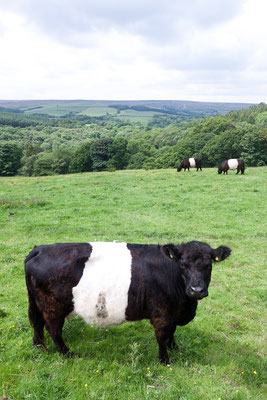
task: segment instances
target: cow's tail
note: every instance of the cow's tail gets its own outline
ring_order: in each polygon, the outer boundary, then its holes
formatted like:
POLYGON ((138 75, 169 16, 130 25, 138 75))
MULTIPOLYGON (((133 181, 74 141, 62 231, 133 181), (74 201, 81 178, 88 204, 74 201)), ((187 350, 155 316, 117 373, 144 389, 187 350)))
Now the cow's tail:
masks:
POLYGON ((45 322, 43 316, 41 312, 38 307, 34 293, 34 282, 32 276, 30 272, 30 260, 38 254, 38 249, 34 248, 25 259, 25 271, 26 283, 28 294, 29 303, 28 314, 29 320, 34 329, 33 345, 41 346, 47 350, 45 345, 44 332, 43 333, 45 322))

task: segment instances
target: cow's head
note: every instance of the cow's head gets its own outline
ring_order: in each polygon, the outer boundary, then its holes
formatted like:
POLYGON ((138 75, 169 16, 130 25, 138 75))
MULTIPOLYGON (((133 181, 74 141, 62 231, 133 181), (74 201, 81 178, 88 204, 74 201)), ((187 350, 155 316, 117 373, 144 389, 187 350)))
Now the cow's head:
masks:
POLYGON ((191 298, 197 299, 201 299, 208 296, 208 288, 211 278, 212 262, 220 262, 227 258, 231 254, 231 249, 225 246, 221 246, 216 249, 213 249, 206 243, 194 241, 175 246, 171 244, 162 246, 162 253, 173 262, 175 267, 179 268, 184 283, 186 295, 191 298))
POLYGON ((222 172, 222 170, 221 165, 218 169, 218 174, 221 174, 222 172))

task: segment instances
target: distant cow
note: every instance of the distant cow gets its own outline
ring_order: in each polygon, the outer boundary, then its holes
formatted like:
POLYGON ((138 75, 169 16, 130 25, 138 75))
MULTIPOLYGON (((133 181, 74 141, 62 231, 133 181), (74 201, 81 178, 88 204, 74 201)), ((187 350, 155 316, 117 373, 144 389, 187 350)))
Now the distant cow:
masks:
POLYGON ((202 171, 201 163, 201 159, 199 158, 187 158, 183 160, 179 166, 178 165, 177 171, 180 172, 183 167, 184 170, 188 169, 189 172, 190 168, 196 167, 198 172, 199 168, 202 171))
POLYGON ((228 174, 228 169, 233 170, 237 169, 237 175, 241 170, 241 174, 244 174, 245 167, 243 159, 227 159, 229 160, 224 160, 221 164, 218 169, 218 174, 221 174, 222 172, 228 174))
POLYGON ((63 341, 62 330, 65 318, 72 312, 79 315, 89 324, 104 326, 115 325, 130 321, 149 319, 154 327, 159 349, 159 360, 163 363, 169 363, 167 348, 175 348, 174 334, 177 325, 186 325, 194 318, 199 300, 208 296, 208 288, 211 277, 212 262, 219 262, 230 256, 231 249, 223 245, 213 250, 207 243, 195 241, 178 245, 149 245, 101 242, 85 243, 60 243, 34 247, 25 260, 25 270, 29 301, 29 317, 34 329, 33 344, 45 347, 44 332, 44 325, 51 336, 58 351, 69 356, 73 355, 63 341))

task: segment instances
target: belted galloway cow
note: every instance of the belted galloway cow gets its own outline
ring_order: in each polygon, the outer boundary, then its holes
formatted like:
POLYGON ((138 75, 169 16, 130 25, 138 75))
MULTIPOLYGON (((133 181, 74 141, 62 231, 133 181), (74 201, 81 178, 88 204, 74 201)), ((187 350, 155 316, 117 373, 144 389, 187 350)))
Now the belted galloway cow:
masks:
POLYGON ((201 163, 201 159, 199 158, 185 158, 177 168, 177 170, 179 173, 182 169, 183 168, 185 172, 187 168, 189 172, 190 171, 190 167, 193 168, 193 167, 197 168, 197 172, 200 169, 202 171, 201 163))
POLYGON ((25 271, 29 302, 29 318, 34 330, 33 344, 45 347, 44 326, 51 336, 58 351, 69 356, 73 355, 63 341, 62 330, 65 319, 72 313, 78 314, 89 324, 104 326, 116 325, 129 321, 149 319, 153 325, 159 348, 159 360, 163 363, 169 363, 167 348, 175 348, 174 334, 177 326, 186 325, 194 318, 199 300, 207 296, 213 262, 219 262, 227 258, 231 252, 229 247, 223 246, 213 249, 207 243, 195 241, 178 245, 151 245, 103 242, 81 243, 59 243, 34 247, 25 260, 25 271))
POLYGON ((227 159, 229 160, 224 160, 221 164, 218 169, 218 174, 221 174, 222 172, 227 175, 228 173, 228 169, 233 170, 237 169, 237 175, 241 170, 241 174, 244 174, 245 167, 243 159, 227 159))

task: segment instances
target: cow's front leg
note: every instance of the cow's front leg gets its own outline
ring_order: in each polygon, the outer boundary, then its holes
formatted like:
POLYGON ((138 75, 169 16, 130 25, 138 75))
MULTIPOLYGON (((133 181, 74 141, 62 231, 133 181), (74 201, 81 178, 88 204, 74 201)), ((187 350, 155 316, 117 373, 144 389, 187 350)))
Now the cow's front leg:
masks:
POLYGON ((158 343, 159 349, 159 361, 164 364, 169 364, 169 358, 167 350, 167 346, 169 342, 170 338, 170 324, 160 318, 156 318, 152 320, 153 327, 154 325, 156 339, 158 343))
POLYGON ((178 347, 176 343, 174 338, 174 334, 176 329, 176 325, 174 325, 170 328, 170 332, 169 337, 167 344, 167 347, 172 350, 177 349, 178 347))

